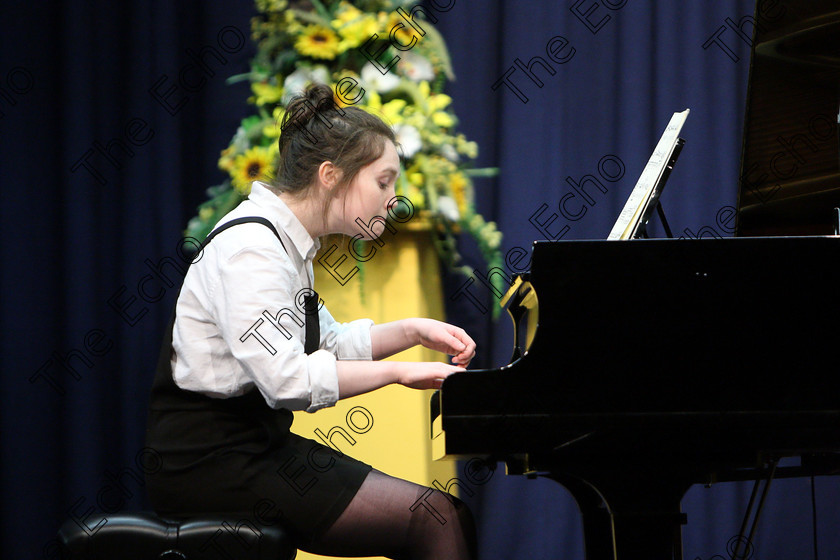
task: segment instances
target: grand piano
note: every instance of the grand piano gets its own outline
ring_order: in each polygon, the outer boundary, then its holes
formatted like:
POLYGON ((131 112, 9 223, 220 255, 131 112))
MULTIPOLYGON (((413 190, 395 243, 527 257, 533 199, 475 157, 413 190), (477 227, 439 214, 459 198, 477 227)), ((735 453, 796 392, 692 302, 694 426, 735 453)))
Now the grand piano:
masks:
POLYGON ((835 0, 803 2, 758 2, 751 66, 738 209, 737 237, 718 239, 654 239, 534 242, 530 271, 517 276, 505 299, 514 324, 514 350, 510 363, 498 369, 461 371, 448 377, 432 398, 432 446, 436 458, 486 457, 491 464, 503 461, 509 474, 550 477, 569 489, 583 514, 585 552, 588 559, 681 560, 682 497, 693 484, 840 473, 840 374, 835 373, 840 332, 840 237, 835 236, 840 204, 840 156, 836 124, 840 85, 840 10, 835 0))

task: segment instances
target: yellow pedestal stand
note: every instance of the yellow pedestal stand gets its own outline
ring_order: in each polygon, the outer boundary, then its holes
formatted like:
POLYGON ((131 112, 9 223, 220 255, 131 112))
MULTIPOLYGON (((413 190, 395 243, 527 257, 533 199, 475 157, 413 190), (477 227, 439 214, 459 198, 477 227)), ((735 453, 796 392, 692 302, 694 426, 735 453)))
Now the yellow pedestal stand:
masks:
MULTIPOLYGON (((324 241, 319 257, 335 247, 325 261, 332 271, 315 261, 315 288, 336 320, 344 322, 359 318, 369 318, 379 323, 412 317, 426 317, 444 320, 444 311, 438 258, 431 241, 428 228, 421 224, 400 224, 396 234, 385 233, 382 238, 385 246, 369 245, 377 250, 364 264, 364 279, 360 273, 349 276, 358 263, 346 249, 346 240, 324 241), (343 254, 347 258, 339 263, 343 254)), ((445 485, 455 474, 456 462, 435 462, 431 459, 429 401, 432 391, 420 391, 392 385, 370 393, 340 401, 336 406, 311 414, 296 412, 292 430, 299 435, 321 441, 332 432, 331 444, 340 451, 365 462, 388 474, 430 487, 435 479, 445 485)), ((403 361, 445 361, 448 356, 417 346, 389 359, 403 361)), ((296 557, 300 560, 324 558, 300 551, 296 557)))

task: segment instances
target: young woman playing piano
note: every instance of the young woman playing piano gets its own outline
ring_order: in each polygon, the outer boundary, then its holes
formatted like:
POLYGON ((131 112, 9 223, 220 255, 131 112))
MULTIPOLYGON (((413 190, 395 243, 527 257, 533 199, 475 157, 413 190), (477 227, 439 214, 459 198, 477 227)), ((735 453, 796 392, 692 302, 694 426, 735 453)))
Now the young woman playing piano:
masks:
POLYGON ((147 480, 152 504, 161 515, 186 516, 214 513, 234 514, 245 520, 269 514, 295 536, 299 548, 318 554, 442 560, 475 558, 475 529, 468 509, 454 497, 384 474, 367 465, 289 432, 293 410, 315 411, 339 400, 395 383, 418 389, 438 388, 446 376, 467 366, 475 351, 475 342, 460 328, 430 319, 410 319, 377 325, 366 319, 338 324, 323 306, 319 310, 313 289, 313 258, 320 245, 318 238, 329 233, 357 234, 357 217, 369 225, 374 216, 384 216, 392 203, 399 164, 393 131, 379 119, 355 107, 337 109, 329 86, 312 86, 289 104, 283 123, 275 184, 254 183, 249 198, 220 222, 189 269, 178 298, 171 339, 164 342, 152 393, 147 445, 162 455, 162 469, 147 480), (453 355, 453 364, 377 361, 418 344, 453 355), (445 517, 443 525, 429 508, 445 517))

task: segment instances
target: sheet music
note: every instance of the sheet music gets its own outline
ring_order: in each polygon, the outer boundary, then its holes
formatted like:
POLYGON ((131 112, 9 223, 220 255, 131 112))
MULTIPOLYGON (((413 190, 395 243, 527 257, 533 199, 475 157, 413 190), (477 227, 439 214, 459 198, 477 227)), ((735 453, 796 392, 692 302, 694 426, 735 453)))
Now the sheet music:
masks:
POLYGON ((642 211, 653 192, 663 173, 676 146, 681 129, 691 110, 687 109, 682 112, 674 113, 655 149, 610 233, 606 239, 611 240, 628 239, 641 215, 642 211))

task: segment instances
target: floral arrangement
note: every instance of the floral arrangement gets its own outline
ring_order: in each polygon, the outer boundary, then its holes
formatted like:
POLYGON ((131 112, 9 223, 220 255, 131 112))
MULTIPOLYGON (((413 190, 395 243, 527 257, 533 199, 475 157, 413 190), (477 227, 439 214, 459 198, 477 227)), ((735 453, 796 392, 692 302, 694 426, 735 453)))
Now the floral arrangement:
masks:
MULTIPOLYGON (((249 99, 257 113, 244 119, 219 160, 219 167, 230 175, 223 183, 207 189, 209 199, 199 207, 198 215, 189 222, 186 234, 202 240, 218 221, 248 195, 253 180, 271 180, 282 118, 288 101, 312 82, 328 84, 336 91, 337 84, 357 83, 356 93, 365 93, 354 105, 378 115, 394 128, 401 152, 403 169, 395 193, 407 197, 420 217, 432 223, 437 252, 449 268, 471 276, 472 268, 462 265, 454 236, 465 231, 476 240, 489 269, 503 266, 500 251, 501 234, 493 222, 487 222, 475 211, 472 177, 494 175, 497 169, 475 169, 470 165, 477 155, 477 145, 454 131, 458 121, 450 108, 451 98, 442 92, 446 79, 453 79, 448 53, 442 37, 427 20, 418 17, 409 22, 411 1, 387 0, 306 0, 255 0, 259 14, 252 20, 252 32, 258 48, 249 73, 233 77, 229 81, 250 80, 253 96, 249 99)), ((338 106, 348 105, 338 90, 335 99, 338 106)))

